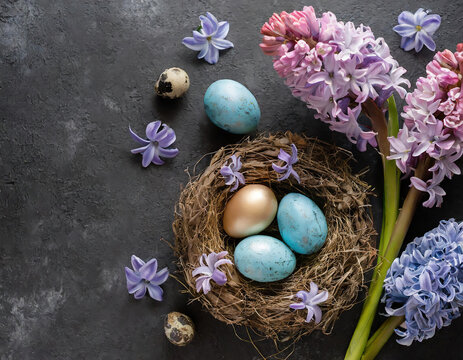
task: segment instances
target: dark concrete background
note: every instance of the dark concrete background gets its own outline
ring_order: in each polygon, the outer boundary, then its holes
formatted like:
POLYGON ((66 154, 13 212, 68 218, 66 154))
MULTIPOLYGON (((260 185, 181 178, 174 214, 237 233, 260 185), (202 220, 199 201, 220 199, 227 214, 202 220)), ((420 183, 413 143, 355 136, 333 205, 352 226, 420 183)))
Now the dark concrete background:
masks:
MULTIPOLYGON (((197 304, 187 305, 188 297, 179 293, 181 286, 172 278, 164 285, 166 301, 159 303, 147 298, 137 302, 127 294, 123 269, 133 253, 145 259, 157 257, 161 265, 175 270, 173 252, 161 238, 172 241, 173 209, 181 188, 189 180, 184 170, 192 167, 200 157, 240 138, 222 132, 209 123, 203 111, 202 98, 208 85, 217 79, 230 78, 241 82, 252 91, 260 103, 262 115, 259 131, 291 130, 324 139, 354 151, 358 159, 355 168, 371 167, 367 180, 381 191, 381 168, 374 150, 360 155, 342 135, 332 133, 300 102, 294 98, 272 68, 270 58, 263 55, 258 47, 260 27, 274 11, 299 9, 304 5, 313 5, 317 11, 332 11, 342 20, 369 24, 377 36, 384 36, 412 82, 423 73, 433 54, 425 49, 419 55, 403 52, 399 47, 399 38, 391 29, 401 11, 428 7, 442 16, 442 25, 435 38, 439 49, 453 49, 463 33, 462 1, 414 1, 392 0, 348 1, 330 0, 309 2, 293 1, 236 0, 228 2, 141 0, 96 1, 2 0, 0 7, 0 280, 0 359, 259 359, 256 349, 235 337, 233 328, 216 321, 197 304), (135 146, 128 133, 128 124, 142 134, 147 123, 156 119, 168 123, 177 133, 180 156, 161 167, 141 168, 141 156, 130 155, 129 150, 135 146), (221 53, 219 63, 213 66, 196 59, 196 53, 184 47, 180 41, 199 25, 198 16, 208 11, 231 23, 229 38, 236 48, 221 53), (153 85, 163 69, 173 66, 183 67, 190 75, 192 87, 184 99, 170 102, 154 98, 153 85), (174 310, 185 312, 195 320, 198 332, 195 341, 186 348, 176 348, 164 338, 162 325, 164 316, 174 310)), ((379 359, 463 359, 463 321, 459 319, 432 339, 406 348, 390 340, 379 359)), ((293 359, 342 359, 360 311, 359 306, 341 316, 330 336, 315 333, 302 339, 294 348, 293 359)), ((448 194, 441 209, 419 209, 410 231, 410 238, 436 226, 439 220, 452 217, 463 218, 463 202, 460 194, 463 176, 443 184, 448 194)), ((381 218, 381 196, 372 200, 377 225, 381 218)), ((264 354, 274 353, 273 344, 265 342, 258 344, 264 354)))

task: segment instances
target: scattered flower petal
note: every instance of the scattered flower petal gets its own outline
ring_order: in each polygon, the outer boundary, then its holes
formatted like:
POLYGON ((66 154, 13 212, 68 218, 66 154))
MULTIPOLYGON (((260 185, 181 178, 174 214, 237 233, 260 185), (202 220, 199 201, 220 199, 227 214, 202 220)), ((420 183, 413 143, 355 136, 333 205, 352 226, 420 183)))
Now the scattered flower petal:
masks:
POLYGON ((222 167, 220 171, 221 175, 224 177, 226 185, 230 185, 234 184, 230 191, 232 192, 237 190, 240 184, 243 185, 245 184, 245 179, 242 173, 238 172, 242 168, 241 157, 237 157, 233 154, 230 159, 230 163, 228 165, 228 160, 222 167))
POLYGON ((402 37, 401 46, 405 51, 409 51, 413 49, 418 53, 425 45, 430 51, 435 51, 436 46, 432 37, 439 27, 441 23, 441 16, 434 14, 428 15, 428 11, 424 11, 421 7, 413 14, 408 11, 403 11, 398 18, 399 25, 397 25, 392 29, 402 37))
POLYGON ((208 63, 213 64, 217 63, 219 58, 219 50, 222 50, 230 48, 234 46, 232 42, 225 39, 229 30, 229 23, 225 21, 220 22, 210 13, 208 11, 206 16, 200 16, 201 26, 195 31, 193 31, 193 37, 185 37, 182 42, 187 47, 195 51, 199 51, 198 59, 204 58, 208 63))
POLYGON ((303 302, 294 303, 289 306, 291 309, 300 310, 307 309, 308 313, 305 321, 308 323, 313 319, 316 325, 321 321, 322 317, 322 311, 318 305, 326 301, 329 295, 327 291, 318 292, 318 286, 314 283, 310 281, 310 291, 300 291, 295 295, 303 302))
POLYGON ((203 291, 204 294, 207 294, 211 289, 211 280, 213 280, 217 285, 222 286, 227 282, 227 277, 225 273, 218 269, 220 265, 227 264, 233 265, 230 259, 223 259, 228 253, 227 251, 223 251, 219 253, 212 252, 208 255, 204 254, 199 259, 200 266, 195 269, 192 273, 193 277, 198 275, 202 275, 196 278, 196 288, 197 292, 203 291))
POLYGON ((300 178, 296 171, 293 169, 293 165, 298 161, 297 153, 297 149, 295 145, 291 143, 292 154, 290 155, 281 148, 279 153, 278 158, 286 163, 285 165, 281 166, 275 165, 277 164, 272 163, 273 170, 280 174, 284 174, 283 176, 278 178, 279 182, 287 179, 292 175, 294 176, 296 180, 300 183, 300 178))
POLYGON ((164 161, 160 158, 174 158, 178 153, 178 149, 167 149, 176 141, 176 136, 174 130, 169 127, 165 124, 162 124, 162 128, 159 132, 161 125, 161 121, 156 121, 148 124, 146 128, 146 134, 148 141, 140 137, 129 127, 130 133, 133 139, 143 146, 130 151, 134 154, 141 153, 143 157, 142 163, 143 167, 148 167, 152 162, 156 165, 163 165, 164 161))
POLYGON ((129 294, 134 294, 135 299, 140 299, 144 297, 147 290, 151 298, 161 302, 163 298, 163 291, 160 286, 166 281, 169 275, 168 267, 166 267, 159 271, 157 271, 158 267, 157 259, 154 258, 145 263, 145 262, 133 254, 131 260, 133 269, 126 267, 125 268, 127 287, 129 294))

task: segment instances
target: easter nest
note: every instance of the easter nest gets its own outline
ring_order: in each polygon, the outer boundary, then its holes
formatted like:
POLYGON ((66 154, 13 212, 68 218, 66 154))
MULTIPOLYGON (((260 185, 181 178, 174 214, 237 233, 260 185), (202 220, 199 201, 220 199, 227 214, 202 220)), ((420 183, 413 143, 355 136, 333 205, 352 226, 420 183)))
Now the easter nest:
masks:
MULTIPOLYGON (((368 199, 372 189, 361 179, 361 174, 352 174, 349 164, 353 156, 347 151, 315 139, 287 132, 247 139, 238 144, 225 147, 216 152, 207 168, 201 175, 193 177, 181 194, 177 205, 173 230, 176 238, 175 249, 179 268, 184 277, 186 290, 207 309, 215 318, 228 324, 248 326, 264 337, 282 341, 298 338, 315 330, 329 334, 335 322, 342 312, 351 308, 356 302, 359 291, 364 285, 364 274, 371 266, 376 254, 373 241, 374 229, 368 199), (325 244, 320 251, 312 255, 297 255, 297 265, 295 271, 287 278, 278 282, 262 283, 249 280, 240 274, 234 266, 226 265, 222 267, 229 280, 223 287, 212 283, 212 290, 205 295, 197 293, 192 272, 199 264, 199 258, 204 253, 228 251, 228 258, 233 261, 234 250, 239 240, 231 238, 223 231, 222 218, 226 203, 234 193, 230 192, 219 172, 232 154, 241 157, 243 165, 241 170, 248 184, 262 184, 271 188, 279 199, 291 192, 299 192, 313 199, 324 212, 328 226, 328 234, 325 244), (297 301, 294 297, 299 290, 310 291, 310 282, 316 283, 320 289, 329 291, 329 299, 320 306, 324 315, 320 323, 305 323, 307 311, 291 311, 289 305, 297 301), (280 147, 290 154, 292 142, 297 146, 299 159, 294 168, 300 177, 300 184, 293 178, 278 182, 278 174, 272 170, 271 162, 276 162, 280 147)), ((276 221, 262 233, 280 238, 276 221)))

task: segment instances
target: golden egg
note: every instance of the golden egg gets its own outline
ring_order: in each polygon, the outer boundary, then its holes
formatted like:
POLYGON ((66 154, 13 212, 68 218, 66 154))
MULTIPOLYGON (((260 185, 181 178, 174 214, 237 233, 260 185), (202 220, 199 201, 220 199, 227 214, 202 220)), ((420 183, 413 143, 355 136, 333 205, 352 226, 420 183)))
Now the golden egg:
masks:
POLYGON ((242 238, 259 233, 269 226, 276 216, 278 205, 276 197, 272 190, 267 186, 256 184, 251 184, 243 187, 229 200, 225 207, 223 219, 223 226, 226 233, 230 236, 236 238, 242 238))

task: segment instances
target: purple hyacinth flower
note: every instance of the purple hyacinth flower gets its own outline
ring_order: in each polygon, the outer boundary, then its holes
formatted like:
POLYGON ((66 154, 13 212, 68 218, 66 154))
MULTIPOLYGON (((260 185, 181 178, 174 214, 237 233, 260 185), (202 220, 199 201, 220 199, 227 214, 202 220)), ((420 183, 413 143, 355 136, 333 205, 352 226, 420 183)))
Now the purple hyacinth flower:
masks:
POLYGON ((428 12, 420 8, 414 14, 408 11, 403 11, 398 18, 399 25, 397 25, 392 29, 402 37, 401 46, 405 51, 409 51, 414 48, 416 52, 420 52, 424 44, 430 51, 434 51, 436 47, 435 43, 432 37, 439 27, 441 23, 441 18, 439 15, 435 14, 428 15, 428 12))
POLYGON ((196 280, 196 288, 197 292, 203 291, 204 294, 206 294, 211 290, 211 286, 210 281, 213 280, 218 285, 223 286, 227 281, 227 275, 217 268, 224 264, 229 264, 233 265, 232 261, 227 259, 223 259, 228 253, 227 251, 223 251, 218 253, 213 252, 206 256, 206 254, 202 254, 199 261, 201 265, 194 270, 193 269, 192 275, 195 276, 201 274, 196 280))
POLYGON ((163 165, 164 161, 160 157, 169 158, 174 158, 179 152, 177 148, 171 149, 166 148, 175 143, 176 137, 174 130, 169 127, 165 124, 162 124, 162 128, 159 132, 161 125, 161 121, 156 121, 148 124, 146 128, 146 134, 148 141, 140 137, 129 127, 129 130, 132 138, 143 146, 130 151, 134 154, 141 153, 143 157, 142 163, 143 167, 147 167, 151 162, 157 165, 163 165))
POLYGON ((307 309, 308 313, 305 321, 308 323, 313 319, 316 324, 320 322, 322 318, 322 312, 318 304, 325 302, 328 298, 329 295, 327 291, 322 291, 318 294, 318 286, 314 283, 310 281, 310 291, 299 291, 296 295, 296 297, 300 298, 303 302, 294 303, 289 306, 291 309, 300 310, 307 309))
POLYGON ((150 297, 158 301, 162 301, 163 297, 163 291, 160 286, 166 281, 169 275, 168 267, 166 267, 159 271, 157 271, 158 265, 157 259, 154 258, 145 263, 145 262, 136 256, 132 254, 131 262, 133 270, 125 266, 125 271, 127 283, 127 288, 129 293, 134 295, 135 299, 140 299, 144 297, 147 289, 150 297))
POLYGON ((237 157, 233 154, 230 159, 230 164, 226 163, 223 165, 220 171, 221 175, 224 177, 226 185, 230 185, 235 184, 230 190, 231 192, 236 191, 240 184, 245 185, 245 179, 243 175, 239 171, 242 166, 241 161, 241 157, 237 157))
POLYGON ((438 227, 409 243, 400 256, 394 260, 388 271, 384 284, 385 293, 383 300, 387 314, 391 316, 405 316, 405 329, 396 329, 395 332, 402 338, 396 342, 406 346, 411 345, 413 341, 421 341, 433 337, 437 329, 450 325, 453 320, 460 317, 463 304, 463 224, 451 219, 447 221, 441 221, 438 227))
POLYGON ((219 50, 222 50, 230 48, 234 46, 232 42, 225 39, 229 30, 229 23, 225 21, 218 22, 216 18, 211 13, 207 12, 206 16, 200 16, 201 25, 198 31, 193 31, 193 37, 185 37, 182 42, 186 46, 191 49, 199 52, 198 59, 204 58, 208 63, 213 64, 217 63, 219 58, 219 50))
POLYGON ((300 184, 300 177, 293 168, 293 165, 298 162, 297 153, 297 149, 295 145, 291 144, 292 152, 291 156, 282 149, 280 149, 280 152, 277 158, 287 163, 282 166, 275 165, 277 164, 272 163, 272 167, 276 172, 280 174, 285 174, 281 177, 277 179, 281 181, 288 179, 290 175, 293 175, 300 184))
POLYGON ((410 186, 414 186, 416 189, 429 194, 429 199, 422 203, 424 207, 432 207, 435 205, 438 207, 440 207, 443 201, 443 198, 446 194, 445 190, 439 186, 439 183, 431 179, 426 182, 416 177, 411 177, 410 181, 412 182, 410 186))

